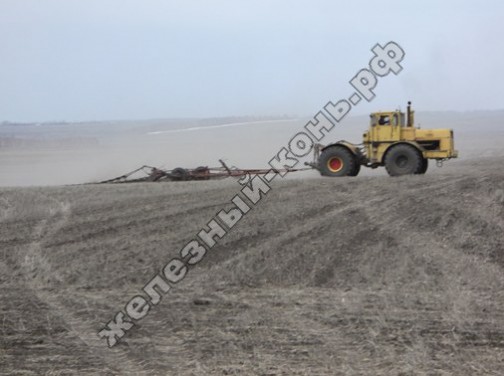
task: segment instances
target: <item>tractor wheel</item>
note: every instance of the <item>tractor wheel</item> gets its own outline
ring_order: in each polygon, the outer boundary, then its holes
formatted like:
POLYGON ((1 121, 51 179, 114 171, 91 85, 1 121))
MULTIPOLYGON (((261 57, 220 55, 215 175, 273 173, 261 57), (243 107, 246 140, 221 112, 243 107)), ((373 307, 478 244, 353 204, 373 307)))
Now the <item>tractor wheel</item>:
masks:
POLYGON ((417 174, 425 174, 428 168, 428 159, 423 158, 421 167, 420 168, 416 173, 417 174))
POLYGON ((354 155, 346 148, 342 146, 334 146, 326 149, 322 152, 319 158, 319 169, 321 174, 325 176, 335 177, 344 176, 355 176, 358 172, 358 168, 360 168, 354 155))
POLYGON ((421 155, 415 147, 405 144, 401 144, 394 146, 386 153, 385 160, 385 166, 387 171, 390 176, 397 176, 414 174, 421 170, 423 164, 421 155))

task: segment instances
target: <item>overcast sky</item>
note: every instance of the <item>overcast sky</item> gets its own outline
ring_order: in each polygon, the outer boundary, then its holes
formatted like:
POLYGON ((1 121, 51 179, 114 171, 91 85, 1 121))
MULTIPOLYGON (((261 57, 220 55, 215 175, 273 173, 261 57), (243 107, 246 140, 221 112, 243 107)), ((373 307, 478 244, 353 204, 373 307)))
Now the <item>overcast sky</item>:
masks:
POLYGON ((326 101, 347 98, 353 92, 348 82, 372 57, 370 50, 373 45, 393 40, 402 46, 406 53, 403 73, 382 78, 378 84, 375 99, 370 103, 360 103, 355 109, 354 114, 404 106, 407 100, 412 100, 417 110, 454 110, 503 109, 504 1, 381 1, 205 0, 0 0, 0 120, 21 121, 133 119, 176 117, 201 117, 247 115, 314 115, 326 101))

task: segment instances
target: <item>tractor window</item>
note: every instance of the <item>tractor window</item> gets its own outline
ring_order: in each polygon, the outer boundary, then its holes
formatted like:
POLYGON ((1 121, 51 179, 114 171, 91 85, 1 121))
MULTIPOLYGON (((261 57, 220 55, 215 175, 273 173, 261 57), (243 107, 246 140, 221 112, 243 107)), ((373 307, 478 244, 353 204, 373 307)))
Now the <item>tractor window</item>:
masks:
POLYGON ((382 125, 390 125, 390 117, 387 115, 381 115, 379 120, 379 124, 382 125))

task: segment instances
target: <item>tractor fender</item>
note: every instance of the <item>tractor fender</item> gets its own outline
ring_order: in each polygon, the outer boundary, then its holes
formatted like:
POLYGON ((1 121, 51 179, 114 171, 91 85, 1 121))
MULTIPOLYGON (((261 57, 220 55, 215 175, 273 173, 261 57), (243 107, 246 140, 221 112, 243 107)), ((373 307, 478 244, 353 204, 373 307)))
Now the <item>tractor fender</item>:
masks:
POLYGON ((331 147, 338 146, 342 146, 349 150, 351 153, 360 158, 362 154, 358 146, 347 141, 342 140, 335 143, 330 144, 322 148, 321 151, 323 151, 331 147))
POLYGON ((387 153, 391 150, 391 148, 397 145, 405 144, 410 145, 414 147, 423 155, 423 153, 424 149, 417 143, 413 141, 398 141, 400 142, 393 143, 389 145, 383 154, 382 160, 381 163, 384 163, 387 153))

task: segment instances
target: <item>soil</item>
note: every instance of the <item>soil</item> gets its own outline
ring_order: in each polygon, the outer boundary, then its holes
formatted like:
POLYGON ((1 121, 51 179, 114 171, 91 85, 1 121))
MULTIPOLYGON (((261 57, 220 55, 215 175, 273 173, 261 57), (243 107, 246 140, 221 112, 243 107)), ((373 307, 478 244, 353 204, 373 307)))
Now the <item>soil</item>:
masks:
POLYGON ((425 176, 333 178, 311 177, 275 181, 265 198, 185 276, 115 347, 109 349, 97 333, 189 241, 221 208, 231 208, 230 200, 241 188, 235 180, 30 188, 0 188, 0 297, 0 375, 76 374, 235 375, 501 375, 504 356, 504 168, 501 157, 460 160, 445 170, 432 169, 425 176))

